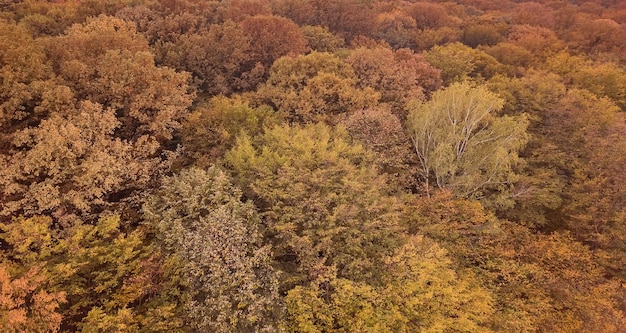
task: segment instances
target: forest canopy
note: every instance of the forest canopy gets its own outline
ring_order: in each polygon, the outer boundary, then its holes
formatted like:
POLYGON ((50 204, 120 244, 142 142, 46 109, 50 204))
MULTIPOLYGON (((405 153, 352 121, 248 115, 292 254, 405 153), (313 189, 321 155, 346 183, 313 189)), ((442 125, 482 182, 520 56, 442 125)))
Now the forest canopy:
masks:
POLYGON ((626 3, 616 0, 425 0, 421 1, 355 0, 84 0, 0 0, 0 332, 585 332, 624 332, 626 317, 626 3))

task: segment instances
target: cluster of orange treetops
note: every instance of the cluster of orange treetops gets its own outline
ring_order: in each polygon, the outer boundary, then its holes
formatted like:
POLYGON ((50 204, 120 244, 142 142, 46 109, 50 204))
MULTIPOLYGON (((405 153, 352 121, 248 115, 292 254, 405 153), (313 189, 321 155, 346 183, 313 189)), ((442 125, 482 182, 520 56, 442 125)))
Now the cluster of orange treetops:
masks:
POLYGON ((626 317, 626 3, 618 0, 423 0, 92 0, 80 1, 0 0, 0 332, 624 332, 626 317))

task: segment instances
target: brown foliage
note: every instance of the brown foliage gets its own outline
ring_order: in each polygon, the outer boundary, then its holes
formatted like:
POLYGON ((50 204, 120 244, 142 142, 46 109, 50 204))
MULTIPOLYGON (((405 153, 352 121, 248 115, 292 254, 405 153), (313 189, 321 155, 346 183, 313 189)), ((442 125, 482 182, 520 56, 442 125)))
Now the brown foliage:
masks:
POLYGON ((381 93, 381 102, 390 104, 395 112, 400 112, 404 107, 407 101, 413 99, 424 99, 425 95, 441 87, 442 82, 439 70, 427 63, 423 56, 408 49, 392 50, 378 47, 373 49, 361 48, 354 50, 346 60, 354 69, 358 82, 357 86, 361 88, 369 87, 381 93))
POLYGON ((274 61, 282 56, 303 54, 306 49, 306 43, 302 36, 298 26, 292 21, 286 18, 275 16, 253 16, 243 20, 242 25, 244 33, 250 38, 250 51, 249 49, 250 62, 254 63, 259 62, 268 69, 274 61))
POLYGON ((376 162, 380 171, 388 175, 392 181, 402 188, 409 189, 416 186, 417 169, 413 162, 414 158, 414 154, 410 140, 406 134, 399 119, 387 109, 381 107, 377 108, 372 108, 354 112, 341 122, 346 128, 352 137, 359 141, 366 147, 378 154, 376 162))
POLYGON ((455 19, 449 16, 444 6, 440 4, 425 2, 416 2, 406 9, 407 13, 415 19, 418 29, 435 29, 454 26, 457 23, 455 19))
POLYGON ((200 90, 211 95, 223 94, 228 95, 236 88, 236 78, 240 73, 244 64, 250 60, 248 53, 250 42, 249 37, 245 35, 241 26, 231 21, 227 21, 222 24, 213 24, 208 29, 195 33, 184 34, 174 42, 159 44, 160 62, 165 65, 181 70, 189 71, 193 74, 195 83, 199 86, 200 90))

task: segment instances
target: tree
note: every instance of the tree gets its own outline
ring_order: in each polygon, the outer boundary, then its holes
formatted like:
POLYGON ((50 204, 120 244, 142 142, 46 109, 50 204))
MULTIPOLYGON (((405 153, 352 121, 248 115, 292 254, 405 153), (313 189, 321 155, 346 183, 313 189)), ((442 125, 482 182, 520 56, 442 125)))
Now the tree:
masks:
POLYGON ((189 300, 185 306, 193 328, 202 331, 271 331, 280 315, 280 302, 278 298, 276 276, 270 262, 270 248, 262 244, 259 218, 252 202, 240 202, 241 192, 231 184, 230 179, 219 168, 211 167, 206 171, 195 169, 183 170, 179 175, 165 178, 160 189, 144 206, 144 213, 148 223, 157 230, 157 237, 165 251, 180 258, 183 265, 183 273, 189 300))
POLYGON ((555 146, 560 158, 551 165, 567 177, 567 186, 564 190, 563 205, 559 212, 562 216, 561 227, 567 227, 577 239, 607 251, 611 259, 604 263, 605 267, 623 279, 624 275, 618 267, 625 262, 624 251, 626 244, 623 232, 626 228, 624 217, 626 213, 623 208, 626 197, 621 189, 624 180, 621 172, 615 170, 624 164, 626 120, 623 113, 609 98, 600 98, 584 90, 571 89, 546 116, 543 122, 543 138, 546 142, 555 146))
POLYGON ((535 2, 524 2, 520 3, 517 3, 512 11, 514 24, 519 25, 527 24, 528 25, 549 28, 553 28, 555 24, 554 15, 554 10, 544 4, 535 2))
POLYGON ((568 33, 567 39, 569 46, 590 55, 595 56, 605 53, 611 53, 620 60, 626 59, 626 33, 621 25, 611 19, 604 18, 592 19, 580 17, 572 29, 568 33))
POLYGON ((376 28, 374 34, 374 36, 385 41, 394 48, 408 48, 413 46, 413 42, 412 33, 417 27, 415 20, 410 16, 403 12, 398 10, 395 10, 391 12, 385 12, 378 15, 376 19, 376 28))
POLYGON ((162 260, 159 254, 151 244, 146 242, 145 228, 126 233, 120 231, 120 220, 118 216, 104 216, 93 225, 77 223, 60 231, 51 217, 35 216, 27 219, 21 217, 1 225, 2 231, 0 238, 7 246, 1 266, 9 268, 12 275, 19 275, 20 288, 25 288, 20 295, 31 297, 35 302, 27 302, 18 307, 29 307, 27 325, 34 327, 43 323, 51 327, 44 331, 54 331, 54 326, 60 323, 63 330, 76 331, 109 322, 120 314, 127 313, 125 321, 128 327, 144 328, 149 324, 152 331, 168 332, 180 327, 175 308, 176 298, 171 296, 173 287, 164 277, 162 260))
POLYGON ((522 47, 509 42, 502 42, 489 47, 481 47, 481 50, 493 57, 499 62, 505 65, 512 66, 512 70, 506 74, 518 75, 524 73, 526 69, 531 67, 536 60, 534 55, 528 50, 522 47))
POLYGON ((460 196, 481 198, 490 190, 503 190, 515 180, 513 167, 518 161, 517 153, 524 145, 527 139, 526 128, 528 124, 526 118, 508 116, 498 117, 494 115, 503 108, 503 100, 483 87, 464 82, 453 84, 449 87, 434 93, 431 100, 426 102, 417 101, 409 106, 409 116, 407 122, 407 127, 421 166, 421 174, 424 179, 427 193, 429 193, 430 179, 434 180, 438 188, 450 188, 460 196))
POLYGON ((248 96, 255 105, 265 104, 272 106, 277 110, 285 113, 289 120, 304 123, 318 121, 325 121, 331 123, 334 117, 341 114, 375 105, 379 96, 371 88, 359 89, 356 84, 355 72, 350 65, 344 62, 338 57, 329 53, 313 52, 307 55, 293 58, 289 57, 284 57, 276 61, 270 70, 270 75, 267 81, 254 93, 248 96))
POLYGON ((389 103, 394 111, 404 117, 402 110, 409 99, 425 99, 425 95, 439 88, 441 84, 440 71, 427 63, 423 56, 414 53, 408 49, 402 49, 395 51, 381 47, 372 49, 360 48, 353 51, 345 61, 353 67, 358 80, 357 86, 362 89, 371 88, 381 94, 380 102, 389 103))
POLYGON ((189 158, 196 167, 207 167, 225 154, 235 143, 237 136, 243 132, 253 137, 261 135, 265 127, 270 127, 283 121, 283 115, 266 106, 255 108, 250 107, 248 103, 237 97, 229 98, 218 96, 211 99, 207 102, 199 104, 183 123, 183 128, 181 132, 181 138, 184 151, 184 157, 189 158))
POLYGON ((445 8, 442 4, 426 2, 416 2, 407 7, 407 13, 413 17, 417 24, 417 28, 424 30, 425 29, 436 29, 446 27, 451 27, 461 22, 456 22, 454 17, 449 16, 445 8))
POLYGON ((274 62, 281 57, 289 55, 296 56, 305 53, 306 49, 306 42, 298 26, 292 21, 286 18, 277 16, 264 16, 261 15, 248 17, 241 22, 244 33, 250 41, 250 45, 247 52, 249 57, 244 69, 244 73, 240 76, 239 85, 242 90, 253 90, 256 86, 267 78, 268 71, 274 62))
POLYGON ((223 13, 223 18, 225 21, 230 20, 237 22, 241 22, 247 17, 259 15, 271 15, 272 11, 270 7, 270 0, 230 0, 225 5, 221 5, 221 10, 223 13))
POLYGON ((503 114, 514 115, 528 114, 529 124, 528 128, 529 136, 528 143, 520 153, 525 162, 516 168, 520 178, 511 193, 516 205, 499 211, 501 215, 515 222, 537 227, 555 224, 560 224, 563 214, 557 213, 562 205, 565 194, 564 190, 569 182, 567 175, 560 171, 560 167, 554 167, 566 163, 563 155, 555 144, 551 142, 550 135, 546 136, 545 119, 547 115, 552 114, 562 98, 566 95, 567 90, 562 77, 556 74, 543 71, 529 70, 523 78, 508 78, 497 76, 488 81, 487 86, 506 100, 503 110, 503 114))
POLYGON ((77 25, 68 30, 66 35, 48 40, 47 52, 62 83, 72 89, 78 100, 89 100, 115 110, 117 118, 122 122, 116 134, 125 139, 136 140, 143 135, 149 135, 160 141, 171 139, 172 131, 178 127, 192 101, 193 96, 187 85, 189 77, 187 73, 178 73, 166 67, 156 67, 153 56, 148 52, 148 44, 144 37, 137 33, 132 24, 112 17, 102 16, 88 20, 84 25, 77 25))
POLYGON ((181 70, 189 71, 193 74, 195 82, 201 90, 211 95, 223 94, 228 95, 236 88, 236 78, 243 70, 243 66, 249 59, 248 53, 250 42, 249 37, 245 35, 241 26, 233 21, 227 21, 221 24, 214 24, 196 33, 188 33, 181 36, 174 42, 168 43, 162 43, 159 47, 161 55, 160 63, 181 70))
POLYGON ((463 43, 469 46, 474 48, 480 45, 485 45, 487 46, 494 45, 504 40, 504 38, 496 25, 490 24, 474 24, 466 27, 463 32, 463 43))
POLYGON ((491 332, 486 326, 493 311, 491 305, 492 301, 490 293, 477 285, 471 277, 460 276, 454 272, 446 251, 431 240, 420 236, 414 236, 393 254, 385 258, 383 266, 387 279, 382 286, 375 286, 336 277, 331 274, 323 277, 307 286, 293 288, 286 296, 288 317, 287 332, 310 332, 329 331, 352 332, 426 332, 434 331, 475 332, 491 332))
POLYGON ((187 85, 188 75, 162 67, 156 67, 145 39, 135 31, 131 23, 110 17, 102 16, 90 20, 83 25, 73 26, 65 35, 47 39, 45 45, 53 69, 57 75, 47 88, 30 101, 27 109, 8 125, 13 125, 11 135, 5 140, 0 156, 1 173, 0 188, 2 216, 42 214, 52 214, 55 218, 68 220, 77 216, 86 221, 93 221, 102 210, 126 209, 136 203, 138 192, 153 184, 158 175, 169 167, 167 148, 194 98, 187 85))
POLYGON ((390 253, 397 241, 395 212, 397 211, 396 200, 390 195, 384 178, 379 176, 372 166, 373 156, 360 145, 352 142, 345 130, 318 123, 305 126, 276 126, 265 131, 263 135, 254 142, 247 136, 240 136, 235 146, 225 157, 227 165, 233 172, 236 183, 241 185, 246 196, 254 200, 260 210, 267 232, 268 241, 274 245, 274 258, 286 275, 282 286, 288 290, 294 286, 309 282, 332 267, 336 267, 339 277, 362 281, 375 281, 381 272, 376 268, 383 256, 390 253))
POLYGON ((565 49, 565 43, 559 39, 555 32, 549 29, 537 26, 525 25, 514 25, 509 32, 507 38, 509 42, 526 49, 532 53, 536 58, 538 62, 543 62, 547 58, 565 49))
POLYGON ((59 332, 62 317, 57 311, 59 305, 65 302, 65 292, 50 292, 45 289, 46 272, 37 266, 32 266, 26 269, 17 276, 11 276, 10 271, 16 269, 4 261, 0 263, 0 329, 4 332, 10 333, 25 332, 59 332))
POLYGON ((583 332, 598 331, 619 332, 623 325, 624 313, 621 306, 623 291, 619 280, 612 278, 599 263, 605 254, 589 248, 576 240, 568 232, 537 233, 519 223, 498 219, 478 202, 454 198, 448 191, 441 191, 430 197, 412 197, 405 206, 411 234, 423 234, 433 239, 442 247, 446 249, 457 271, 466 272, 471 271, 480 284, 492 292, 494 313, 488 318, 490 328, 497 332, 522 331, 560 331, 583 332))
POLYGON ((414 39, 414 43, 418 50, 425 51, 430 49, 438 45, 444 45, 461 41, 463 33, 461 29, 457 28, 449 27, 444 27, 436 29, 430 29, 416 30, 413 37, 414 39))
POLYGON ((36 42, 23 27, 5 22, 0 20, 0 80, 2 84, 0 91, 0 128, 4 134, 0 138, 0 145, 6 144, 5 135, 18 129, 31 122, 35 122, 45 116, 47 110, 35 109, 45 91, 53 88, 49 81, 52 76, 52 70, 46 62, 44 50, 41 44, 36 42))
POLYGON ((432 49, 425 53, 425 57, 428 63, 441 70, 441 75, 444 85, 448 85, 454 82, 459 82, 471 78, 479 79, 487 78, 506 70, 496 59, 484 52, 459 43, 454 43, 449 45, 439 46, 434 46, 432 49))
POLYGON ((360 35, 369 36, 374 27, 376 14, 369 3, 356 0, 329 0, 327 1, 313 0, 302 1, 310 5, 310 17, 313 22, 305 22, 308 24, 320 25, 329 27, 330 31, 343 37, 348 41, 360 35))
POLYGON ((334 34, 329 31, 328 27, 320 26, 314 26, 306 25, 300 27, 303 37, 306 41, 307 45, 312 51, 333 53, 339 50, 345 46, 345 42, 343 38, 334 34))
POLYGON ((83 102, 76 109, 69 108, 62 111, 69 114, 65 116, 57 113, 45 120, 37 127, 25 129, 15 134, 9 154, 0 155, 1 174, 0 187, 3 198, 1 216, 8 216, 18 214, 33 215, 50 213, 67 223, 78 216, 87 219, 94 219, 94 215, 105 209, 112 209, 120 203, 114 198, 118 193, 125 192, 130 198, 139 189, 147 187, 157 174, 168 167, 156 154, 159 144, 145 136, 134 142, 123 141, 113 135, 120 123, 111 109, 104 110, 101 105, 88 102, 83 102))
POLYGON ((400 119, 389 110, 383 107, 378 107, 355 112, 346 117, 341 123, 345 127, 352 137, 369 149, 377 154, 376 162, 381 173, 385 174, 400 188, 407 189, 411 189, 416 186, 417 176, 417 171, 411 142, 402 126, 400 119))
POLYGON ((568 79, 575 87, 587 90, 598 96, 603 96, 611 98, 622 110, 626 110, 626 71, 616 63, 608 61, 594 61, 582 56, 577 56, 562 52, 548 59, 546 63, 548 68, 568 79))

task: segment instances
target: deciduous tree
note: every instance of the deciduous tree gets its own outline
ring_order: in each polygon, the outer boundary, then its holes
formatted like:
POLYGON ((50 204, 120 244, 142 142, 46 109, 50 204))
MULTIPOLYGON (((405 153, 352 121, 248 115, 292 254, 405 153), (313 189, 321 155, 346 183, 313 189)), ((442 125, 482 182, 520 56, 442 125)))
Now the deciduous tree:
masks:
POLYGON ((483 87, 466 83, 456 83, 445 89, 434 93, 431 100, 424 102, 418 101, 410 105, 407 127, 420 163, 421 171, 428 193, 431 177, 438 188, 450 188, 461 196, 479 198, 491 190, 503 190, 515 180, 512 167, 519 161, 517 154, 526 142, 527 137, 526 133, 527 121, 523 117, 495 116, 503 108, 503 100, 483 87))
POLYGON ((478 79, 489 78, 496 74, 507 71, 496 59, 484 52, 459 43, 454 43, 442 46, 434 46, 432 49, 425 53, 425 57, 428 63, 441 70, 441 76, 445 86, 455 82, 459 82, 471 78, 478 79))
POLYGON ((269 239, 274 245, 274 257, 287 274, 283 283, 287 290, 296 285, 311 281, 331 267, 336 267, 339 277, 362 281, 376 280, 380 273, 376 268, 383 256, 393 251, 396 238, 395 199, 390 196, 384 178, 379 176, 371 165, 373 156, 360 145, 352 142, 344 129, 334 129, 322 124, 302 126, 277 126, 267 130, 254 145, 247 136, 240 137, 235 146, 226 156, 226 162, 233 171, 236 182, 244 187, 244 193, 255 201, 260 208, 264 222, 267 226, 269 239))
POLYGON ((387 257, 383 266, 388 276, 385 284, 377 287, 332 276, 326 276, 308 286, 293 288, 286 297, 288 315, 287 332, 309 332, 338 330, 345 332, 403 332, 426 331, 490 332, 487 323, 493 312, 490 293, 476 285, 472 278, 457 275, 451 268, 451 261, 447 258, 446 251, 427 238, 418 236, 412 238, 392 255, 387 257))
POLYGON ((354 69, 358 81, 357 86, 362 89, 371 88, 381 94, 380 102, 389 103, 395 112, 404 117, 402 110, 408 100, 415 99, 424 99, 425 95, 439 88, 441 84, 440 71, 427 63, 423 56, 414 53, 408 49, 402 49, 395 51, 381 47, 372 49, 362 48, 354 50, 346 60, 354 69))
POLYGON ((381 172, 389 176, 392 181, 400 187, 406 189, 411 189, 417 185, 417 171, 412 144, 410 140, 402 126, 400 119, 389 110, 382 107, 378 107, 355 112, 349 115, 346 119, 341 121, 352 137, 377 154, 376 162, 381 172))
POLYGON ((285 112, 289 120, 304 123, 318 121, 332 122, 333 116, 375 105, 378 99, 379 95, 370 88, 361 89, 357 87, 355 73, 351 66, 336 56, 328 53, 313 52, 307 55, 294 58, 284 57, 276 61, 271 69, 269 79, 254 93, 249 96, 255 104, 267 104, 282 112, 285 112))
POLYGON ((227 175, 214 166, 205 171, 198 169, 183 170, 180 175, 164 179, 161 189, 143 206, 148 223, 156 228, 158 237, 165 251, 181 258, 189 298, 186 307, 193 328, 202 331, 266 331, 274 329, 279 316, 280 302, 278 298, 276 276, 270 262, 270 248, 262 244, 259 218, 252 203, 240 201, 241 192, 232 186, 227 175))

